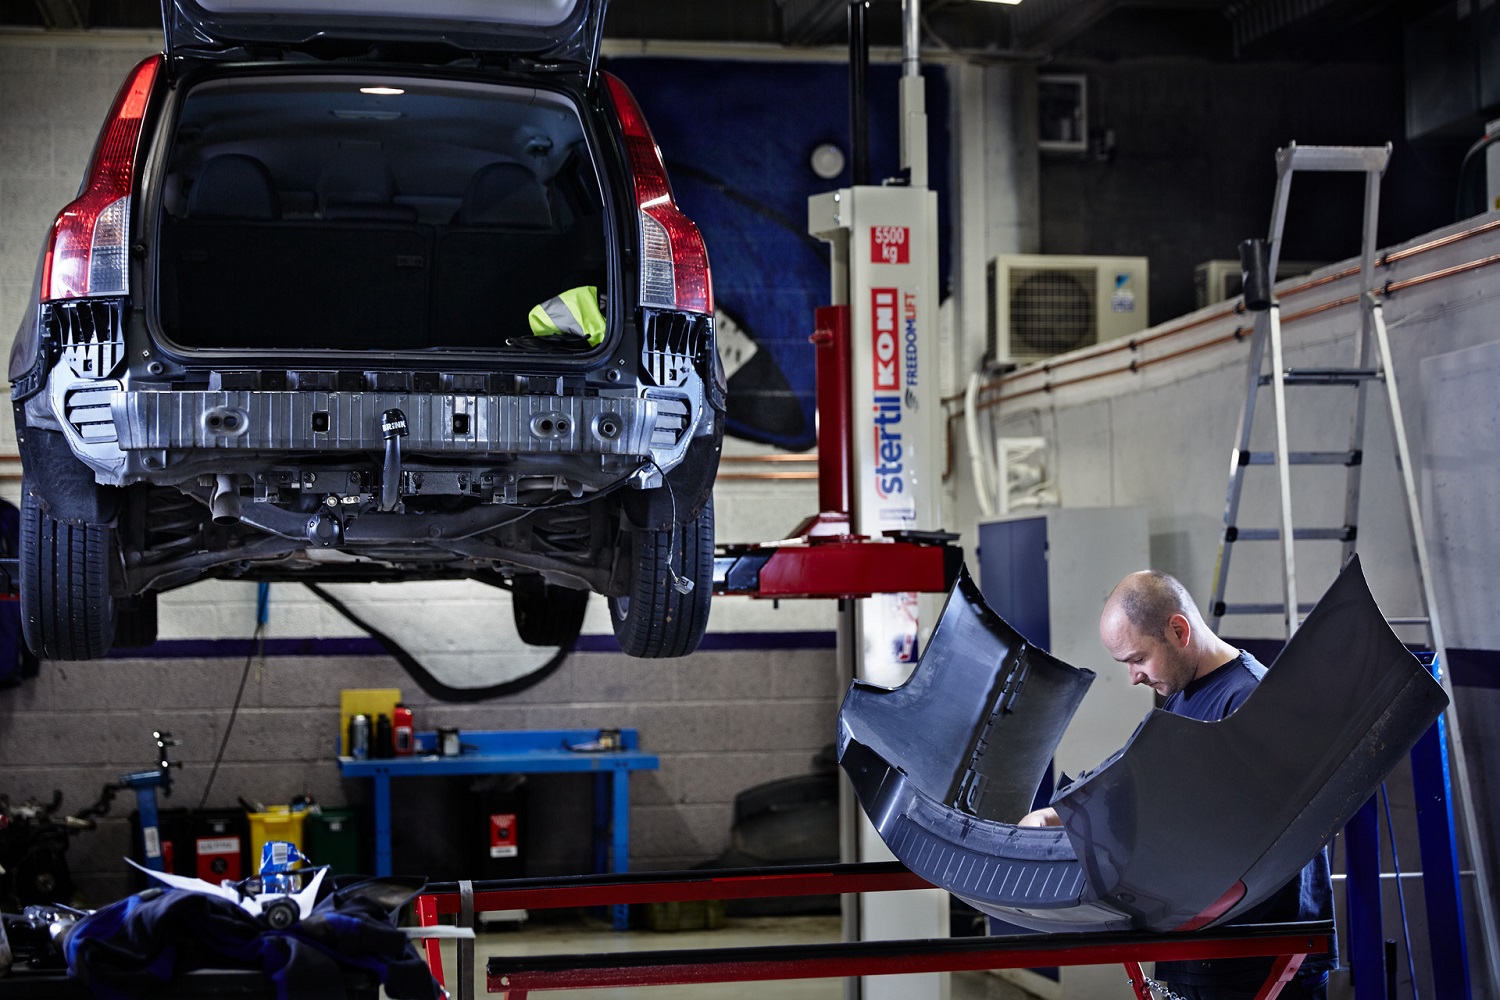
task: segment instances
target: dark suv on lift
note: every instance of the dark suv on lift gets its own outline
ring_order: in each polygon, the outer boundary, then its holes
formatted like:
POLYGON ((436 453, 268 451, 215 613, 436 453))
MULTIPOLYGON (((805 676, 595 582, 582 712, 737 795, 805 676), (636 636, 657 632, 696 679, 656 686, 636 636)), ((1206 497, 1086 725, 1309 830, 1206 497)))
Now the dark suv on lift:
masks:
POLYGON ((716 352, 708 257, 698 228, 677 209, 658 149, 630 91, 596 66, 604 0, 443 0, 422 5, 322 0, 164 0, 167 51, 136 66, 122 86, 100 136, 78 198, 57 215, 9 366, 23 466, 21 595, 27 643, 43 658, 84 659, 155 638, 157 594, 208 577, 279 581, 389 581, 467 577, 510 589, 521 639, 555 645, 576 636, 590 590, 608 596, 619 643, 632 656, 679 656, 695 650, 708 618, 713 552, 712 494, 724 424, 724 380, 716 352), (549 303, 554 324, 532 325, 533 308, 549 303))

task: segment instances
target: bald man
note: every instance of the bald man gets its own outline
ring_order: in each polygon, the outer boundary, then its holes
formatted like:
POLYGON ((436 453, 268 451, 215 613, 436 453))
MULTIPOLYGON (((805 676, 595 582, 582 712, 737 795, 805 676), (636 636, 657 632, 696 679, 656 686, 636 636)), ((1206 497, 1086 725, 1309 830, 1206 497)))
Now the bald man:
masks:
MULTIPOLYGON (((1155 571, 1141 571, 1125 577, 1107 597, 1099 624, 1100 640, 1113 658, 1127 667, 1132 684, 1146 684, 1164 698, 1164 711, 1213 723, 1229 716, 1249 697, 1267 670, 1252 655, 1225 642, 1208 628, 1186 589, 1173 576, 1155 571)), ((1157 962, 1155 976, 1185 1000, 1252 1000, 1269 973, 1272 958, 1157 962)), ((1239 923, 1260 923, 1331 919, 1332 911, 1331 883, 1326 848, 1280 890, 1240 918, 1239 923)), ((1325 1000, 1328 970, 1335 964, 1333 955, 1312 956, 1279 996, 1288 1000, 1325 1000)), ((1018 822, 1023 826, 1061 825, 1057 812, 1049 807, 1029 813, 1018 822)))

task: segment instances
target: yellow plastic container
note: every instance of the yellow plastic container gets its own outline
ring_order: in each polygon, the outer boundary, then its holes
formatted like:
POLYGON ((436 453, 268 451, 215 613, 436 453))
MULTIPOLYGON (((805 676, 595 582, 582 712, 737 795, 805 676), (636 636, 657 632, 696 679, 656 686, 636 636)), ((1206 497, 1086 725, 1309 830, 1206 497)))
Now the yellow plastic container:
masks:
POLYGON ((287 841, 293 843, 300 852, 303 848, 303 827, 307 813, 303 811, 293 812, 288 805, 268 806, 265 812, 252 812, 247 814, 250 826, 250 839, 251 843, 250 868, 253 873, 259 872, 263 845, 269 841, 287 841))

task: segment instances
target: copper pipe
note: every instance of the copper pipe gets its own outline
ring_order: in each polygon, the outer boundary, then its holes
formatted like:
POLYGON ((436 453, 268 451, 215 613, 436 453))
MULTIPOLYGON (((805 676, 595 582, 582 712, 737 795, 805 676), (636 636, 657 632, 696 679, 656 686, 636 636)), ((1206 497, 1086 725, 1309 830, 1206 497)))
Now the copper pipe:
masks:
MULTIPOLYGON (((1039 392, 1048 392, 1098 378, 1135 371, 1203 349, 1243 338, 1244 328, 1239 328, 1233 333, 1209 340, 1194 346, 1124 366, 1094 373, 1075 379, 1052 382, 983 402, 979 407, 986 408, 1039 392)), ((1404 289, 1474 270, 1500 262, 1500 253, 1483 258, 1394 282, 1387 282, 1382 292, 1388 295, 1404 289)), ((1360 296, 1353 294, 1284 316, 1281 323, 1287 324, 1331 310, 1359 303, 1360 296)), ((1494 221, 1464 234, 1456 234, 1408 250, 1403 256, 1444 246, 1500 226, 1500 221, 1494 221)), ((1177 333, 1182 327, 1154 335, 1150 339, 1157 339, 1166 333, 1177 333)), ((1040 372, 1029 372, 1025 374, 1048 374, 1045 369, 1040 372)), ((1358 272, 1356 268, 1348 270, 1346 275, 1358 272)))
POLYGON ((1500 220, 1493 220, 1477 227, 1443 237, 1402 250, 1386 254, 1382 259, 1387 263, 1403 259, 1446 246, 1489 232, 1500 227, 1500 220))
POLYGON ((818 452, 813 452, 793 454, 739 455, 721 455, 720 463, 729 462, 751 463, 762 462, 809 462, 816 463, 818 459, 818 452))
POLYGON ((1400 290, 1469 271, 1500 262, 1500 253, 1484 258, 1421 275, 1395 282, 1387 283, 1384 292, 1389 294, 1400 290))
MULTIPOLYGON (((993 398, 984 398, 977 406, 982 410, 1034 394, 1044 393, 1100 378, 1131 372, 1234 340, 1243 341, 1246 328, 1240 327, 1231 333, 1202 343, 1157 357, 1067 380, 1051 381, 1018 392, 1002 393, 1001 386, 1025 378, 1050 375, 1054 369, 1096 358, 1124 349, 1136 349, 1145 344, 1218 320, 1227 312, 1243 312, 1242 304, 1236 301, 1233 306, 1220 309, 1192 321, 1164 329, 1148 336, 1112 342, 1103 349, 1001 376, 980 389, 981 395, 995 394, 993 398)), ((1500 220, 1492 220, 1477 227, 1383 255, 1377 260, 1380 266, 1389 267, 1391 263, 1460 242, 1500 228, 1500 220)), ((1380 291, 1385 297, 1408 288, 1500 263, 1500 253, 1399 281, 1387 281, 1380 291)), ((1288 287, 1277 296, 1283 298, 1361 273, 1357 265, 1288 287)), ((1285 324, 1358 302, 1361 296, 1354 294, 1282 317, 1285 324)), ((944 481, 951 477, 953 462, 952 423, 965 412, 961 409, 949 413, 945 426, 946 447, 944 481)), ((963 399, 963 393, 941 399, 944 406, 963 399)))
POLYGON ((818 477, 816 472, 791 471, 765 471, 763 472, 735 473, 721 473, 716 477, 718 481, 733 480, 802 480, 815 481, 818 477))
POLYGON ((1283 325, 1326 311, 1358 303, 1360 299, 1360 295, 1353 295, 1334 300, 1282 317, 1281 321, 1283 325))
MULTIPOLYGON (((1144 338, 1123 338, 1102 349, 1044 364, 1038 369, 1030 369, 1001 376, 995 381, 1002 384, 1048 372, 1054 369, 1090 360, 1112 352, 1140 346, 1166 336, 1171 336, 1220 319, 1226 310, 1241 311, 1240 303, 1236 302, 1190 322, 1166 328, 1144 338)), ((1479 226, 1397 251, 1388 252, 1377 258, 1377 266, 1388 267, 1393 263, 1476 237, 1500 228, 1500 220, 1492 220, 1479 226)), ((1309 278, 1278 292, 1278 298, 1284 299, 1359 274, 1360 267, 1355 265, 1315 278, 1309 278)), ((1480 261, 1385 285, 1386 293, 1476 268, 1494 262, 1490 257, 1480 261)), ((1359 299, 1357 295, 1352 298, 1284 318, 1283 323, 1359 299)), ((961 398, 960 394, 944 400, 945 403, 961 398)))
MULTIPOLYGON (((1239 310, 1238 304, 1232 303, 1205 316, 1140 337, 1119 338, 1087 353, 1063 358, 1054 362, 1045 362, 1038 367, 1003 375, 990 384, 1001 384, 1036 375, 1049 373, 1056 369, 1094 359, 1123 350, 1134 350, 1160 339, 1171 336, 1220 320, 1225 315, 1239 310)), ((990 386, 984 386, 980 391, 987 391, 990 386)), ((952 398, 962 398, 961 394, 952 398)))
POLYGON ((1154 358, 1068 380, 1048 383, 981 403, 979 408, 984 409, 1040 392, 1050 392, 1054 390, 1108 376, 1139 371, 1149 366, 1232 341, 1244 341, 1245 328, 1238 328, 1233 332, 1154 358))

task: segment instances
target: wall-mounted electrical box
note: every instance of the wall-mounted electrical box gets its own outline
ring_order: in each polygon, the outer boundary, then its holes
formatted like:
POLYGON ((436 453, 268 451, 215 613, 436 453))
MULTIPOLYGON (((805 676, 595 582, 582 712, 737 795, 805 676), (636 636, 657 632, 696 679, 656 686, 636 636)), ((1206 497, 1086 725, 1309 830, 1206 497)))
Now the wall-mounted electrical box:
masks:
POLYGON ((1088 149, 1087 87, 1086 76, 1079 74, 1042 74, 1037 77, 1038 95, 1038 147, 1042 152, 1083 155, 1088 149))

